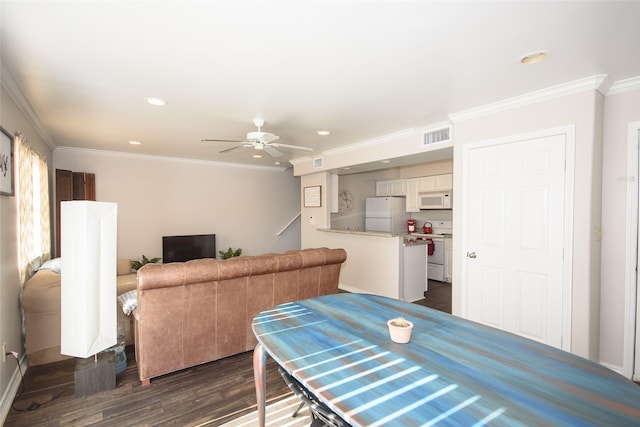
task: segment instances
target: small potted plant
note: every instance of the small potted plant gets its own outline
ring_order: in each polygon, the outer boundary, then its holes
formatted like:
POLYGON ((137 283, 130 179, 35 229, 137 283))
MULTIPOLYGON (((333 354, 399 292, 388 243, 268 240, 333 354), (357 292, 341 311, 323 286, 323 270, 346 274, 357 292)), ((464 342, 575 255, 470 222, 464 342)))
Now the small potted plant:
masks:
POLYGON ((234 249, 230 247, 225 251, 221 251, 223 250, 218 251, 219 254, 221 259, 224 260, 234 257, 239 257, 242 253, 242 249, 240 248, 234 249))
POLYGON ((149 258, 147 257, 143 254, 141 259, 137 260, 131 260, 131 266, 133 271, 136 271, 143 266, 149 263, 156 263, 162 259, 158 257, 149 258))
POLYGON ((402 317, 398 317, 393 319, 388 320, 387 324, 388 326, 391 340, 397 343, 405 343, 409 342, 411 335, 412 330, 414 325, 411 321, 407 320, 402 317))

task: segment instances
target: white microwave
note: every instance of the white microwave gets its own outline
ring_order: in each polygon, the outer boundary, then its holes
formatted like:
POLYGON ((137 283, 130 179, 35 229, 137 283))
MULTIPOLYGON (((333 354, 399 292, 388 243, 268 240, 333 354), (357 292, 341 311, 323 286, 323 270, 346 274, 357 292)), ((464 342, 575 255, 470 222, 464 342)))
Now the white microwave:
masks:
POLYGON ((422 192, 418 193, 418 205, 419 209, 423 210, 436 209, 452 209, 452 195, 450 191, 445 191, 443 192, 422 192))

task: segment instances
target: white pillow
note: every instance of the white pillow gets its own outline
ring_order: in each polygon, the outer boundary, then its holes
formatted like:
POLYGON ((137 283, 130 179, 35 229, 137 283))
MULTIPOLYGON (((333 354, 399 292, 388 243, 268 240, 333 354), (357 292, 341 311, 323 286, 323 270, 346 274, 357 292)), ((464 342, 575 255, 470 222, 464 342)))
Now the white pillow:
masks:
POLYGON ((137 290, 134 289, 118 296, 117 300, 122 307, 122 309, 125 315, 129 315, 137 306, 137 290))
POLYGON ((39 270, 47 269, 59 274, 61 273, 61 266, 62 262, 60 257, 56 258, 54 258, 47 261, 41 265, 38 269, 39 270))

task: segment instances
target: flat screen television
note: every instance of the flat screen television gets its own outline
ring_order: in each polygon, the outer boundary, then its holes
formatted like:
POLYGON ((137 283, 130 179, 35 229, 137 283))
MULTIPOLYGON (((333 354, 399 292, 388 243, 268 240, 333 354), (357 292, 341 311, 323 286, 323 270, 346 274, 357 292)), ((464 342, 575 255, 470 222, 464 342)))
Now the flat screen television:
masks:
POLYGON ((182 262, 195 259, 208 258, 216 258, 216 251, 215 234, 204 234, 200 235, 168 236, 162 236, 162 251, 163 255, 162 260, 163 263, 178 262, 182 262))

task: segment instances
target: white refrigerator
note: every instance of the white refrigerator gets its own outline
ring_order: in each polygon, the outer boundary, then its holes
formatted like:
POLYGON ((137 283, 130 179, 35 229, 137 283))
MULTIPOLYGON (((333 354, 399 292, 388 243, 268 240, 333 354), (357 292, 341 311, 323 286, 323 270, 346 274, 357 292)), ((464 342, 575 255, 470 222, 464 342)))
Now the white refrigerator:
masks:
POLYGON ((366 199, 365 220, 365 231, 372 231, 388 232, 396 234, 402 234, 406 232, 406 222, 409 216, 406 210, 406 205, 405 198, 401 197, 374 197, 366 199))

